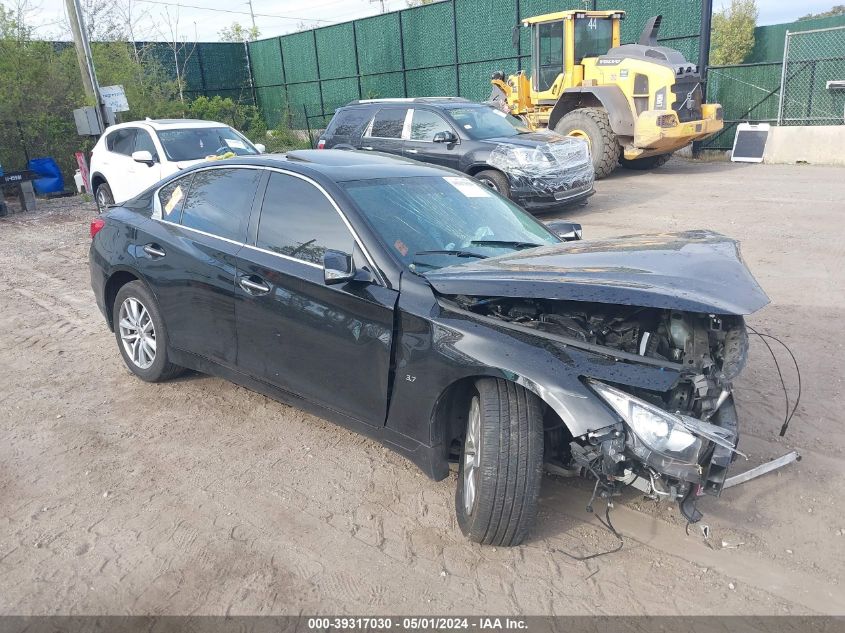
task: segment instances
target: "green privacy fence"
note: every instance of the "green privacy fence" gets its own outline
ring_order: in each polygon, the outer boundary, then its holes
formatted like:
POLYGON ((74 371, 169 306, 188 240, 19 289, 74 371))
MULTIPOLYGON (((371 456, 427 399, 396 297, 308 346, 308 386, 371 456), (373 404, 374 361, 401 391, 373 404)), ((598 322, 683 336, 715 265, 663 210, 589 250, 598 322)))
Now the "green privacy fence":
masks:
POLYGON ((154 59, 170 79, 182 78, 184 87, 183 92, 186 98, 205 96, 211 97, 217 95, 245 103, 253 103, 254 98, 250 78, 249 60, 245 43, 202 43, 180 42, 176 45, 162 42, 139 42, 134 45, 144 48, 144 55, 154 59))
MULTIPOLYGON (((554 11, 585 8, 583 0, 447 0, 427 5, 250 43, 248 50, 256 103, 270 127, 283 120, 294 128, 323 127, 336 108, 358 98, 372 98, 458 95, 474 100, 485 100, 490 94, 489 76, 498 69, 511 74, 530 65, 530 39, 526 30, 520 28, 518 46, 513 45, 512 29, 524 18, 554 11)), ((596 0, 587 4, 600 10, 621 9, 628 13, 622 29, 624 42, 636 41, 648 17, 663 14, 660 42, 682 51, 690 61, 697 62, 702 0, 596 0)))

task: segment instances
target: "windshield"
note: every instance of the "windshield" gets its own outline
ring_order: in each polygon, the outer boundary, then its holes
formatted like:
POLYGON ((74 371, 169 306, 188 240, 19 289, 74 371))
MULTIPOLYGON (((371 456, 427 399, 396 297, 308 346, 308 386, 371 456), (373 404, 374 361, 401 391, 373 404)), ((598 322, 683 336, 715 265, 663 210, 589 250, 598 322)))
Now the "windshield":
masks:
POLYGON ((457 124, 471 139, 480 140, 501 137, 510 137, 525 133, 530 133, 530 129, 523 125, 519 119, 489 107, 465 107, 461 108, 452 108, 447 111, 457 124))
POLYGON ((218 128, 194 128, 158 130, 157 133, 168 159, 172 161, 181 161, 198 160, 231 152, 237 155, 253 155, 258 154, 257 149, 244 137, 230 127, 220 127, 218 128))
POLYGON ((613 24, 610 19, 599 19, 592 17, 590 18, 577 18, 575 22, 575 63, 580 64, 584 58, 595 57, 606 54, 612 46, 612 34, 613 24))
POLYGON ((540 245, 557 243, 561 240, 522 209, 472 179, 461 176, 424 176, 405 178, 390 178, 345 182, 341 184, 387 248, 411 270, 422 273, 433 268, 454 265, 540 245))

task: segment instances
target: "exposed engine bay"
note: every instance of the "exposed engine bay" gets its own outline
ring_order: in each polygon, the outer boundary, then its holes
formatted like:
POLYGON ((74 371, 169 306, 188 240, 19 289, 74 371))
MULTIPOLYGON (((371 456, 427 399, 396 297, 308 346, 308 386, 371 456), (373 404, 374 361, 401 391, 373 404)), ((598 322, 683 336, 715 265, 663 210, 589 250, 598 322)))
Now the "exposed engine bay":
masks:
POLYGON ((677 500, 688 520, 695 522, 702 516, 695 507, 695 498, 702 493, 719 495, 729 464, 737 453, 736 413, 731 395, 731 383, 745 367, 749 340, 742 316, 693 313, 664 309, 558 300, 460 296, 452 298, 462 309, 515 325, 572 342, 623 352, 628 360, 633 356, 670 363, 678 372, 679 378, 669 391, 657 392, 622 384, 611 384, 583 376, 584 383, 616 413, 621 423, 574 438, 558 419, 546 426, 545 461, 570 471, 575 470, 596 477, 596 494, 607 498, 617 495, 626 485, 632 485, 653 498, 677 500))

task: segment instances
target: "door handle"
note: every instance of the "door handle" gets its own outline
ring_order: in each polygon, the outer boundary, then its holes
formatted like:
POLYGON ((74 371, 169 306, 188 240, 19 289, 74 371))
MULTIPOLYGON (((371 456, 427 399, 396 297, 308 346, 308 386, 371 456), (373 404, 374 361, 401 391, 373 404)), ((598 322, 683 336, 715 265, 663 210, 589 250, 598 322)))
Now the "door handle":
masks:
POLYGON ((365 146, 361 148, 364 150, 372 151, 374 148, 371 146, 365 146))
POLYGON ((151 243, 144 246, 143 249, 144 252, 151 257, 157 258, 161 258, 165 257, 166 253, 159 245, 154 243, 151 243))
POLYGON ((418 154, 418 150, 416 149, 407 149, 408 153, 414 154, 418 154))
POLYGON ((252 295, 262 295, 270 292, 270 287, 262 281, 257 282, 252 280, 248 277, 243 277, 239 279, 239 285, 248 293, 252 295))

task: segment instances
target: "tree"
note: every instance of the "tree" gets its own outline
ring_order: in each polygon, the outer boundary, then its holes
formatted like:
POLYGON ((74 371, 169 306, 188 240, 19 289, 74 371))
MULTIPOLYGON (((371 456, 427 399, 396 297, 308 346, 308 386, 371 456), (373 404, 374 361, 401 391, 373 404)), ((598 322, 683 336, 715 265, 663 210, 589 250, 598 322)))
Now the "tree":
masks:
POLYGON ((443 0, 406 0, 406 4, 408 8, 412 8, 422 6, 433 4, 443 0))
POLYGON ((731 0, 730 7, 714 14, 712 22, 712 47, 710 58, 710 65, 728 65, 741 64, 754 47, 754 33, 758 12, 755 0, 731 0))
POLYGON ((258 39, 261 34, 259 29, 255 26, 247 28, 243 26, 235 20, 231 25, 220 30, 218 34, 222 42, 237 42, 252 41, 258 39))
POLYGON ((830 17, 842 15, 845 15, 845 5, 835 5, 829 10, 824 12, 816 13, 809 13, 798 19, 803 20, 818 18, 830 17))

